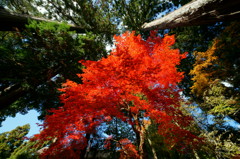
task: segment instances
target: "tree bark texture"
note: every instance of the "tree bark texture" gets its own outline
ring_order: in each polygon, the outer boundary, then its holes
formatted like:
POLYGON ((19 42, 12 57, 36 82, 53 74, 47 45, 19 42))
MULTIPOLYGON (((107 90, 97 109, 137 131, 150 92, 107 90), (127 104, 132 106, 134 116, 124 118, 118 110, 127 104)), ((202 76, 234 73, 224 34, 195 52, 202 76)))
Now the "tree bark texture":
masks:
POLYGON ((142 27, 143 30, 166 29, 169 29, 179 27, 202 25, 208 24, 225 21, 238 20, 240 17, 240 0, 193 0, 193 1, 168 14, 165 16, 148 23, 145 23, 142 27))
MULTIPOLYGON (((25 25, 27 25, 30 19, 31 20, 35 20, 41 22, 53 22, 61 24, 60 22, 47 19, 38 17, 35 17, 30 15, 20 14, 12 13, 3 8, 0 8, 0 23, 1 23, 0 27, 0 31, 15 31, 17 27, 20 30, 25 28, 25 25)), ((79 26, 78 26, 71 24, 66 24, 70 26, 70 30, 74 30, 79 33, 84 33, 86 32, 85 29, 84 29, 79 26)))
POLYGON ((134 126, 132 127, 136 135, 137 143, 138 147, 139 159, 143 159, 144 155, 144 150, 143 145, 144 147, 145 134, 145 130, 143 124, 142 126, 140 120, 139 122, 138 114, 133 114, 131 111, 130 113, 130 117, 134 119, 134 126))

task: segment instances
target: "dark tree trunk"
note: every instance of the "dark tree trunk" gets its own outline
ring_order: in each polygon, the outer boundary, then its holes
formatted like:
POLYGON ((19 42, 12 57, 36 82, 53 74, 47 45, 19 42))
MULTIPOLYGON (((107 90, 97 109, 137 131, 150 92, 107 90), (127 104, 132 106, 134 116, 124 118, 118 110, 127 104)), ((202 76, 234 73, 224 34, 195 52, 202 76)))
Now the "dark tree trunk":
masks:
POLYGON ((4 93, 3 91, 1 96, 0 94, 0 111, 3 111, 9 107, 9 105, 13 104, 13 103, 21 97, 25 95, 27 92, 28 91, 20 86, 22 85, 12 85, 14 86, 9 86, 5 91, 4 93))
MULTIPOLYGON (((53 22, 61 24, 60 23, 60 22, 55 21, 43 18, 31 16, 29 15, 20 14, 12 13, 3 8, 0 8, 0 24, 1 22, 0 29, 2 31, 15 31, 17 27, 19 30, 24 29, 26 24, 28 24, 29 20, 35 20, 41 22, 53 22)), ((71 24, 67 24, 70 26, 70 30, 74 30, 79 33, 84 33, 87 31, 79 26, 78 26, 71 24)))
MULTIPOLYGON (((87 150, 88 146, 86 146, 83 150, 82 148, 80 155, 80 159, 88 158, 87 155, 87 150)), ((91 134, 87 133, 86 135, 87 143, 89 143, 90 138, 91 134)))

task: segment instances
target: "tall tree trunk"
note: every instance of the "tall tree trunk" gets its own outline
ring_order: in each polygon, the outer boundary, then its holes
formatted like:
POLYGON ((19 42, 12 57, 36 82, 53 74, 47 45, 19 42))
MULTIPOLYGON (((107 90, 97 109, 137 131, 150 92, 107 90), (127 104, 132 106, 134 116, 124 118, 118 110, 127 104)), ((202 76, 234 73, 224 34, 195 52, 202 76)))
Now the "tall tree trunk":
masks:
POLYGON ((143 159, 144 153, 144 149, 143 148, 144 144, 145 136, 144 137, 145 134, 143 130, 141 130, 139 135, 140 135, 139 147, 139 151, 138 149, 139 153, 140 159, 143 159))

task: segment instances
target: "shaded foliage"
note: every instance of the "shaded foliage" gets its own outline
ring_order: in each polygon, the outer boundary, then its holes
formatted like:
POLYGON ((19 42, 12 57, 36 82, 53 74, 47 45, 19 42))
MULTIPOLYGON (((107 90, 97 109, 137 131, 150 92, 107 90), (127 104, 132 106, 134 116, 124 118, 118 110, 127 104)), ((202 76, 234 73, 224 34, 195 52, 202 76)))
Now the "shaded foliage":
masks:
POLYGON ((80 78, 77 78, 76 73, 81 73, 81 67, 77 62, 82 59, 96 60, 106 55, 105 46, 96 35, 89 33, 85 35, 79 35, 70 31, 68 26, 63 24, 47 23, 42 23, 32 22, 24 32, 2 32, 1 35, 0 47, 1 53, 0 58, 1 64, 0 86, 1 94, 0 98, 1 102, 1 120, 4 120, 6 116, 10 115, 14 116, 16 112, 26 113, 30 109, 36 109, 41 112, 44 117, 46 109, 59 106, 58 98, 59 94, 57 90, 66 79, 71 79, 77 82, 81 82, 80 78))
POLYGON ((239 40, 239 34, 235 31, 239 30, 239 22, 234 22, 223 31, 216 39, 212 46, 205 52, 196 52, 196 61, 193 70, 190 72, 195 76, 193 78, 194 84, 191 88, 194 95, 200 98, 200 103, 203 109, 208 111, 212 114, 225 117, 226 116, 230 116, 235 120, 239 122, 239 93, 239 68, 239 47, 238 42, 234 42, 239 40))

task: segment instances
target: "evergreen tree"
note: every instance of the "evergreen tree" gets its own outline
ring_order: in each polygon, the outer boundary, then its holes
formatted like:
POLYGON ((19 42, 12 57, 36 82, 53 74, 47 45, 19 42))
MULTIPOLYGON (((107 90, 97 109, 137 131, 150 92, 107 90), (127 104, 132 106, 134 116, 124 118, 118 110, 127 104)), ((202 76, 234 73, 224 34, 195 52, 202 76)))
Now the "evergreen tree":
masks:
POLYGON ((57 90, 66 79, 71 79, 77 82, 82 82, 77 78, 76 73, 81 73, 81 65, 78 64, 78 61, 84 59, 95 60, 106 55, 105 47, 101 40, 98 36, 88 33, 85 35, 80 35, 70 31, 68 26, 63 24, 47 23, 42 23, 32 22, 24 32, 1 32, 0 51, 1 49, 0 58, 1 62, 0 83, 1 83, 0 87, 1 95, 0 94, 1 121, 5 119, 5 117, 10 115, 13 116, 18 112, 25 113, 30 109, 35 109, 41 112, 44 117, 47 109, 59 106, 58 98, 59 94, 57 90))
MULTIPOLYGON (((81 72, 82 66, 76 62, 82 59, 89 60, 97 60, 107 55, 105 48, 106 43, 111 43, 113 34, 117 32, 116 26, 121 26, 119 31, 134 30, 141 33, 146 40, 149 33, 141 31, 141 26, 146 22, 152 21, 163 12, 169 12, 176 8, 185 4, 191 0, 173 0, 169 1, 151 0, 113 0, 115 1, 101 0, 97 1, 91 0, 77 0, 73 2, 68 0, 44 0, 28 1, 4 0, 0 4, 10 10, 17 13, 34 15, 60 21, 66 21, 77 25, 86 30, 86 35, 80 35, 69 31, 67 25, 31 23, 24 32, 1 32, 0 49, 0 68, 0 86, 1 120, 10 115, 14 116, 16 112, 26 113, 29 109, 38 109, 44 118, 47 109, 56 108, 60 106, 58 99, 59 92, 57 90, 66 79, 81 83, 81 79, 77 78, 76 74, 81 72), (39 12, 39 8, 44 9, 43 13, 39 12)), ((222 156, 227 158, 239 153, 238 131, 230 127, 224 126, 224 117, 230 117, 239 122, 239 69, 239 23, 235 22, 228 27, 229 23, 218 23, 209 25, 160 30, 160 34, 167 33, 176 35, 176 42, 174 47, 179 49, 183 52, 188 52, 187 58, 182 60, 181 64, 178 68, 180 72, 185 72, 185 76, 180 85, 185 96, 190 97, 191 102, 197 102, 206 114, 211 114, 215 116, 215 124, 207 124, 201 133, 200 129, 196 133, 206 138, 206 146, 188 155, 183 155, 179 154, 174 151, 168 151, 162 141, 162 136, 155 136, 156 132, 153 125, 149 127, 148 138, 146 137, 144 146, 149 148, 153 152, 150 143, 159 148, 156 155, 163 154, 168 157, 185 158, 194 156, 196 157, 203 152, 208 151, 209 153, 198 156, 204 158, 218 158, 222 156), (155 137, 159 140, 154 141, 155 137), (229 86, 224 85, 226 82, 229 86)), ((94 140, 95 147, 102 145, 102 141, 98 140, 94 140)), ((116 131, 110 126, 107 131, 110 132, 116 131)), ((128 131, 126 127, 120 130, 123 132, 128 131)), ((113 124, 119 125, 119 132, 122 124, 116 124, 113 120, 113 124)), ((199 123, 194 126, 202 129, 199 123)), ((118 136, 126 135, 122 133, 118 136)), ((98 136, 92 136, 92 139, 98 136)))
POLYGON ((93 1, 77 1, 73 3, 69 1, 28 1, 4 0, 1 5, 9 10, 22 14, 26 14, 50 18, 54 20, 67 21, 77 25, 86 30, 85 34, 79 35, 70 31, 69 27, 63 24, 46 24, 48 23, 39 24, 34 22, 27 27, 25 31, 7 32, 1 32, 1 38, 0 45, 1 53, 0 57, 1 61, 1 65, 0 88, 1 93, 0 96, 1 108, 0 120, 3 121, 8 115, 13 116, 18 112, 25 113, 30 109, 36 109, 41 112, 41 116, 44 117, 47 109, 59 106, 58 97, 59 94, 57 90, 66 79, 78 80, 75 82, 82 82, 76 78, 76 73, 81 73, 81 67, 77 62, 82 59, 96 60, 106 55, 105 46, 107 43, 111 43, 113 35, 116 31, 115 27, 110 20, 110 14, 103 5, 93 1), (74 73, 70 73, 68 69, 71 69, 74 73), (42 8, 44 11, 40 12, 42 8))
POLYGON ((1 133, 0 136, 0 158, 5 159, 11 156, 11 153, 13 153, 15 149, 16 149, 22 145, 24 144, 24 136, 25 138, 28 133, 31 125, 27 124, 23 126, 18 126, 18 127, 8 132, 1 133))

